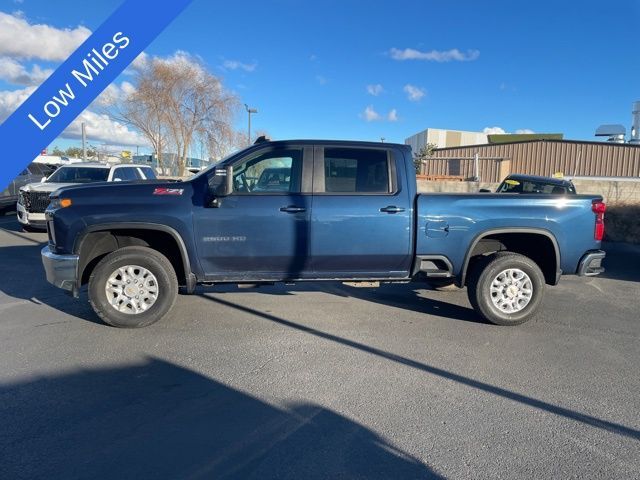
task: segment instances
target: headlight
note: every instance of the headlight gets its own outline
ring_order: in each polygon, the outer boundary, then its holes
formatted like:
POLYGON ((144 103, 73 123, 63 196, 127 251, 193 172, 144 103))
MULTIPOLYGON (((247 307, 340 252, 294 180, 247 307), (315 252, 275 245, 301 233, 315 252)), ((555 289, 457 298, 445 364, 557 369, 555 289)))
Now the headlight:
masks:
POLYGON ((72 205, 72 200, 68 198, 59 198, 55 197, 50 199, 50 204, 49 208, 54 209, 66 208, 72 205))

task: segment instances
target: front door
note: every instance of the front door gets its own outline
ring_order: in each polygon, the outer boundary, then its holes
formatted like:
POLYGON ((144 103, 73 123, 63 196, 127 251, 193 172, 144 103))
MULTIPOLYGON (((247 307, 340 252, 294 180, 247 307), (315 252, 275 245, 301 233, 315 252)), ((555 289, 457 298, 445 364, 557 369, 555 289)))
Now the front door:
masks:
MULTIPOLYGON (((217 208, 207 207, 198 209, 195 214, 195 227, 199 253, 206 279, 210 281, 275 280, 299 278, 307 268, 310 197, 301 193, 305 149, 297 146, 285 147, 270 147, 254 152, 234 163, 233 191, 231 195, 221 198, 217 208)), ((311 149, 307 149, 310 163, 311 149)))

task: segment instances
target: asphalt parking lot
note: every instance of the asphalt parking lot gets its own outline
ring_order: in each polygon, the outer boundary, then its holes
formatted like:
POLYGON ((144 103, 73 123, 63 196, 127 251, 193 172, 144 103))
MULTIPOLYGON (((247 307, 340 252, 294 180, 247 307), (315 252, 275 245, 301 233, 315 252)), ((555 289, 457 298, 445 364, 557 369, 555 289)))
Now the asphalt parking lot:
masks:
POLYGON ((0 220, 0 478, 258 478, 385 478, 640 478, 640 248, 608 244, 607 274, 600 278, 565 277, 559 286, 548 289, 541 316, 520 327, 498 327, 480 322, 468 304, 465 292, 436 292, 420 284, 384 286, 377 290, 357 289, 335 284, 309 284, 244 289, 228 286, 199 289, 197 296, 181 296, 166 320, 141 330, 120 330, 102 325, 88 306, 85 291, 79 301, 46 284, 39 256, 46 234, 23 233, 10 215, 0 220))

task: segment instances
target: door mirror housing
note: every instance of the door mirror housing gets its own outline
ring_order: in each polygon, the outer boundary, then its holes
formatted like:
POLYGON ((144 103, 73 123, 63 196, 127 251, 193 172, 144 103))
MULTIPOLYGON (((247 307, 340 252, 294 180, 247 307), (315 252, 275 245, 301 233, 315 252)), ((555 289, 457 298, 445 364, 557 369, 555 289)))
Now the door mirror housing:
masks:
POLYGON ((213 173, 215 180, 216 181, 210 182, 210 206, 214 207, 218 207, 220 198, 230 195, 233 191, 233 166, 229 165, 222 169, 216 168, 213 173))

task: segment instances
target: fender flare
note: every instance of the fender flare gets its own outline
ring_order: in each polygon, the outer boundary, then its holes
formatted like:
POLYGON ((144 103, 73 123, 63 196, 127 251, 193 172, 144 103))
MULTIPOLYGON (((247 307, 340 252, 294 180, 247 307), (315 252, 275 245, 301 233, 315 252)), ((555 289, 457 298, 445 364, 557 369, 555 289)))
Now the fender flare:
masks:
POLYGON ((469 262, 470 262, 471 254, 478 243, 484 238, 491 235, 515 233, 526 233, 543 235, 550 240, 553 246, 555 253, 556 268, 554 285, 557 284, 562 273, 560 266, 561 257, 560 256, 560 251, 557 240, 553 233, 546 229, 542 228, 532 228, 526 227, 520 228, 516 227, 514 228, 498 228, 485 230, 476 235, 465 255, 464 262, 461 270, 459 286, 464 286, 466 279, 469 262))
POLYGON ((73 248, 73 253, 79 254, 86 237, 91 233, 105 231, 124 229, 136 229, 161 231, 170 235, 177 243, 180 254, 185 275, 186 287, 187 293, 193 293, 197 282, 196 278, 191 269, 191 264, 185 242, 179 232, 172 227, 162 224, 146 222, 109 222, 89 225, 77 235, 73 248))

